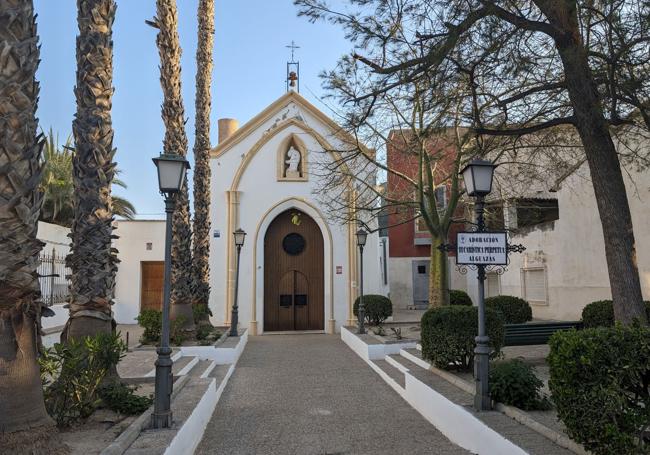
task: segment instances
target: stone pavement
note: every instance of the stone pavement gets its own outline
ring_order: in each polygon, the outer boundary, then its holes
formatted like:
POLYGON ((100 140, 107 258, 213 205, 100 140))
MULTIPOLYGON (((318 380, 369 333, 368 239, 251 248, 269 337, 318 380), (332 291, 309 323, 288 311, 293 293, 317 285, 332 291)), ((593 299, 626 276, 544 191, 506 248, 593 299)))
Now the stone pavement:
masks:
POLYGON ((267 335, 251 338, 219 402, 196 453, 201 454, 287 454, 359 454, 385 455, 410 454, 467 454, 468 452, 453 444, 413 409, 335 335, 267 335))

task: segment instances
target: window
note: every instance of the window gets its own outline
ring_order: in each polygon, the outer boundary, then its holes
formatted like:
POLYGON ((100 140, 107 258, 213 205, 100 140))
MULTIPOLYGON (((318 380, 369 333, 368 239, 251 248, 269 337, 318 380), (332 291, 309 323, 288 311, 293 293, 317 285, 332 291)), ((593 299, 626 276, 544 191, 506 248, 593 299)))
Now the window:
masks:
POLYGON ((516 202, 516 210, 517 228, 522 228, 536 225, 552 221, 559 219, 559 209, 557 199, 518 199, 516 202))
POLYGON ((490 272, 486 274, 486 280, 485 282, 486 286, 485 293, 486 297, 491 297, 500 295, 500 281, 498 273, 490 273, 490 272))
POLYGON ((522 269, 522 287, 524 299, 533 304, 542 304, 546 305, 547 303, 546 269, 542 267, 536 268, 528 268, 522 269))
POLYGON ((426 274, 426 266, 424 265, 418 265, 417 268, 418 274, 426 274))
POLYGON ((495 230, 500 231, 505 229, 504 216, 503 203, 500 201, 496 202, 490 202, 485 205, 484 220, 485 218, 486 227, 490 230, 495 230))
POLYGON ((152 249, 152 242, 147 242, 146 245, 146 249, 147 251, 151 251, 152 249))

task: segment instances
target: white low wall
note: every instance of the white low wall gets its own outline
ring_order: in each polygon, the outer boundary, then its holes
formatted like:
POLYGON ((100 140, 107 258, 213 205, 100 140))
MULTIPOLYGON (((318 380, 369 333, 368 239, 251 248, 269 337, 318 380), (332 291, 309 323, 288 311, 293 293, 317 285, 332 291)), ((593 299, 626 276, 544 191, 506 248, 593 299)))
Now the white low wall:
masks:
POLYGON ((68 319, 69 313, 69 309, 65 308, 63 303, 58 305, 54 305, 48 308, 56 314, 50 317, 44 317, 41 319, 42 329, 48 329, 56 327, 61 327, 65 325, 68 319))
POLYGON ((248 330, 242 330, 238 343, 232 347, 195 346, 188 346, 180 347, 181 356, 194 356, 203 360, 211 360, 215 362, 219 365, 232 364, 236 363, 244 349, 248 341, 248 330))
POLYGON ((411 342, 384 344, 367 344, 353 333, 345 327, 341 327, 341 339, 347 344, 361 357, 365 360, 377 360, 382 359, 387 355, 398 354, 403 349, 415 348, 417 346, 417 342, 411 342))

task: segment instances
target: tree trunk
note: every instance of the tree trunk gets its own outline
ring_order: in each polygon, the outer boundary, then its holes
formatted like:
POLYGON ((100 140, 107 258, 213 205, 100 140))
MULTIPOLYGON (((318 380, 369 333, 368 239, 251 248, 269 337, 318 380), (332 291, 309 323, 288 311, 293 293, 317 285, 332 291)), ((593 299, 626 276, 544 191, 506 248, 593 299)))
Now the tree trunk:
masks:
POLYGON ((444 243, 441 237, 432 235, 432 242, 430 254, 429 292, 429 308, 438 307, 449 304, 448 275, 448 266, 446 253, 437 248, 444 243))
POLYGON ((41 312, 40 290, 37 271, 39 262, 38 257, 43 244, 37 238, 37 222, 43 198, 37 188, 42 174, 41 154, 44 143, 42 136, 37 136, 38 123, 36 114, 39 86, 35 78, 39 60, 39 47, 32 1, 18 1, 0 0, 0 58, 1 62, 0 79, 0 206, 0 453, 61 453, 62 447, 56 439, 56 431, 45 409, 37 355, 38 330, 41 312))
MULTIPOLYGON (((209 213, 210 203, 210 125, 211 95, 210 88, 212 72, 212 56, 214 25, 214 0, 200 0, 198 10, 198 41, 196 58, 197 62, 195 106, 196 115, 195 119, 194 170, 194 211, 193 266, 194 282, 193 305, 204 305, 208 308, 210 293, 209 277, 210 225, 209 213)), ((204 312, 201 321, 194 322, 209 323, 209 314, 204 312)))
POLYGON ((586 51, 581 41, 576 19, 566 11, 559 19, 551 14, 551 19, 557 21, 556 25, 571 30, 555 41, 563 63, 569 96, 573 107, 576 127, 584 147, 597 203, 604 236, 605 249, 614 309, 615 319, 624 324, 630 324, 636 319, 647 323, 637 265, 636 248, 630 211, 624 182, 618 157, 602 108, 592 73, 589 67, 586 51))
MULTIPOLYGON (((165 134, 163 144, 163 153, 187 156, 188 144, 185 128, 185 116, 181 90, 181 51, 178 32, 178 14, 175 0, 157 0, 155 24, 159 30, 156 41, 160 58, 160 80, 163 93, 162 118, 165 125, 165 134)), ((190 215, 187 183, 176 197, 176 205, 172 220, 171 297, 171 309, 170 314, 173 320, 181 315, 187 317, 182 328, 191 332, 195 328, 193 319, 192 308, 193 277, 192 268, 190 215)))
POLYGON ((113 54, 112 29, 116 7, 114 0, 77 0, 79 34, 76 43, 77 68, 75 94, 77 103, 77 110, 73 124, 75 147, 73 158, 74 205, 74 220, 71 231, 72 247, 66 261, 72 272, 71 281, 70 317, 62 336, 62 340, 92 336, 98 333, 109 333, 113 330, 112 309, 117 261, 116 251, 112 248, 113 232, 113 219, 111 193, 111 186, 115 172, 111 111, 113 90, 112 83, 112 58, 113 54))

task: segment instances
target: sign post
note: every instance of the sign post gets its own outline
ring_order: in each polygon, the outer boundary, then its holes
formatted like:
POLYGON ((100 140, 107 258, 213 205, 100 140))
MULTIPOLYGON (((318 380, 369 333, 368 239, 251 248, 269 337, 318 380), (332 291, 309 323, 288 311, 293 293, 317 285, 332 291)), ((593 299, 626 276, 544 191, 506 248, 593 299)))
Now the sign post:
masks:
POLYGON ((489 340, 486 329, 485 306, 485 291, 484 284, 486 276, 486 267, 505 269, 508 263, 508 252, 522 252, 525 248, 521 245, 508 245, 506 231, 486 231, 484 220, 484 205, 483 198, 477 198, 475 209, 477 218, 476 231, 457 233, 455 245, 445 244, 438 246, 441 251, 456 251, 456 266, 464 268, 468 267, 477 269, 478 289, 478 335, 475 339, 474 375, 476 387, 474 405, 477 411, 491 410, 491 403, 488 380, 489 374, 489 357, 490 353, 489 340))

